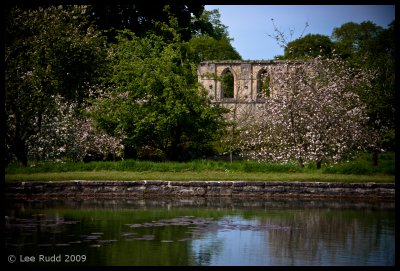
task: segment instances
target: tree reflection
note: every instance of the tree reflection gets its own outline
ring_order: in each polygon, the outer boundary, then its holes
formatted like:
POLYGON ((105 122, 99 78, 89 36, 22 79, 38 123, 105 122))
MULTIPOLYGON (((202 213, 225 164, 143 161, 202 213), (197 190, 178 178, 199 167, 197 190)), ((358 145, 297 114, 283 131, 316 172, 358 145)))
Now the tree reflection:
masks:
POLYGON ((387 228, 392 222, 394 227, 394 220, 393 213, 381 212, 370 212, 366 211, 362 214, 358 211, 316 210, 308 211, 302 210, 292 212, 278 217, 261 219, 262 223, 272 223, 289 226, 291 229, 287 231, 271 230, 266 238, 266 246, 270 247, 271 257, 275 260, 274 264, 279 265, 285 264, 289 261, 292 265, 318 265, 322 263, 326 263, 330 265, 347 265, 352 264, 359 265, 382 264, 382 261, 388 264, 394 264, 394 240, 383 232, 383 228, 387 228), (388 255, 381 255, 380 251, 384 248, 393 247, 388 251, 393 251, 393 258, 388 255))

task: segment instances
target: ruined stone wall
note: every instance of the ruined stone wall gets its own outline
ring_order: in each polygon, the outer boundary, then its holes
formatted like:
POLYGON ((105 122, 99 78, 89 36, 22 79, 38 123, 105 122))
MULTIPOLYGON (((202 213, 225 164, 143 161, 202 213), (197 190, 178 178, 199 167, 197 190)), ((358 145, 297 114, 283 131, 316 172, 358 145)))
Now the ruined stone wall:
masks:
POLYGON ((259 88, 261 73, 265 71, 270 76, 270 91, 272 95, 281 88, 278 83, 278 77, 282 75, 282 70, 289 70, 304 64, 303 62, 291 61, 272 60, 270 61, 232 61, 210 62, 203 62, 198 65, 198 80, 205 88, 208 92, 209 96, 213 102, 217 102, 225 104, 234 103, 252 103, 257 102, 257 91, 259 88), (234 99, 224 99, 221 94, 222 93, 221 82, 217 79, 228 70, 234 75, 234 99))
POLYGON ((270 95, 273 95, 282 89, 283 86, 279 84, 279 77, 284 76, 285 73, 291 71, 304 64, 304 62, 294 61, 270 60, 272 61, 234 61, 204 62, 200 63, 197 70, 199 83, 203 85, 213 103, 217 103, 231 110, 225 117, 230 120, 235 120, 241 127, 252 122, 252 118, 257 116, 258 109, 263 105, 264 100, 258 96, 258 91, 260 87, 261 80, 261 74, 266 74, 269 78, 269 89, 270 95), (225 71, 229 71, 233 74, 234 80, 234 98, 224 98, 222 94, 222 86, 220 78, 225 71))

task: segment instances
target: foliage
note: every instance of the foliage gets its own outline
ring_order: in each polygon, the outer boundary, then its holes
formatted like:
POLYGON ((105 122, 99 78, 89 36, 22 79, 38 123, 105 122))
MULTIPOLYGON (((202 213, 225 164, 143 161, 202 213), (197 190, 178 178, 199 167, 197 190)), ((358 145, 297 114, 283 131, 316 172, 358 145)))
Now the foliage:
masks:
POLYGON ((233 75, 229 70, 221 75, 221 86, 223 93, 223 98, 234 98, 234 77, 233 75))
POLYGON ((95 100, 91 109, 91 114, 96 121, 99 127, 103 128, 113 135, 122 135, 125 148, 132 151, 131 156, 135 157, 139 151, 145 148, 161 151, 163 155, 162 159, 179 160, 190 158, 190 153, 202 152, 210 148, 210 141, 217 137, 222 124, 221 109, 215 106, 211 106, 205 92, 197 86, 196 67, 186 57, 184 43, 175 29, 177 25, 175 20, 171 18, 172 27, 165 24, 158 24, 160 30, 172 37, 174 42, 166 41, 163 35, 149 34, 145 37, 139 38, 128 30, 122 31, 118 37, 118 43, 112 49, 109 56, 112 60, 114 68, 108 79, 109 87, 95 100))
POLYGON ((261 81, 260 89, 257 94, 257 98, 268 97, 270 96, 270 78, 267 74, 267 76, 264 76, 260 79, 261 81))
POLYGON ((135 33, 139 37, 145 36, 148 31, 154 30, 154 21, 168 23, 171 15, 175 17, 180 28, 177 30, 184 40, 189 40, 195 31, 200 31, 206 26, 198 24, 193 25, 192 20, 192 14, 196 19, 204 12, 204 7, 201 3, 195 2, 187 3, 185 4, 177 2, 170 3, 169 8, 170 12, 169 14, 165 12, 165 5, 168 3, 159 3, 146 4, 140 3, 133 5, 106 5, 98 4, 89 6, 90 14, 91 18, 98 27, 100 29, 107 35, 109 41, 115 43, 118 31, 127 29, 135 33))
POLYGON ((188 44, 191 56, 191 57, 195 63, 199 63, 203 61, 222 60, 240 60, 242 59, 239 53, 232 46, 230 42, 227 38, 216 39, 208 36, 199 36, 191 39, 188 44))
POLYGON ((332 35, 332 39, 336 42, 338 48, 338 52, 344 56, 351 57, 357 57, 365 52, 370 49, 371 42, 377 37, 382 30, 382 28, 369 21, 364 22, 360 23, 349 22, 344 24, 337 28, 334 28, 332 35))
POLYGON ((282 59, 311 58, 319 56, 329 56, 332 52, 334 48, 334 44, 328 36, 317 34, 308 34, 308 35, 290 42, 287 45, 284 50, 284 55, 282 59))
POLYGON ((81 103, 86 95, 89 87, 104 74, 105 46, 104 40, 100 35, 88 22, 85 7, 71 7, 65 8, 52 6, 44 9, 40 7, 36 10, 22 10, 17 7, 8 9, 6 13, 5 52, 5 109, 6 131, 6 163, 15 156, 22 164, 26 165, 28 149, 27 141, 40 131, 44 112, 50 114, 54 106, 52 96, 59 94, 67 99, 81 103))
MULTIPOLYGON (((309 35, 290 41, 283 32, 278 29, 272 20, 276 34, 269 36, 275 39, 285 50, 285 56, 277 56, 278 59, 289 59, 313 57, 320 56, 331 57, 331 51, 338 55, 350 65, 356 68, 372 70, 376 72, 375 77, 370 88, 357 88, 355 93, 359 96, 361 101, 366 104, 366 111, 368 115, 368 125, 378 133, 379 137, 376 147, 373 151, 376 155, 376 151, 387 150, 393 150, 395 147, 395 40, 394 21, 385 29, 377 25, 370 21, 366 21, 361 23, 348 22, 334 29, 330 40, 327 36, 313 35, 309 35)), ((290 31, 290 39, 294 32, 290 31)))
POLYGON ((369 125, 378 131, 380 135, 379 147, 383 149, 394 149, 395 142, 394 138, 395 130, 395 40, 394 20, 386 30, 369 21, 357 24, 350 22, 334 29, 332 36, 338 48, 338 53, 350 63, 355 66, 371 69, 377 72, 372 89, 360 89, 357 93, 363 102, 367 103, 367 109, 369 118, 369 125))
POLYGON ((123 147, 120 143, 120 140, 112 137, 108 135, 103 131, 95 129, 91 120, 77 114, 77 103, 64 101, 63 97, 57 96, 53 96, 54 102, 56 106, 56 110, 51 112, 44 112, 42 119, 41 131, 28 139, 28 159, 35 161, 50 161, 59 160, 85 161, 94 159, 98 159, 102 160, 107 159, 121 157, 123 153, 123 147))
POLYGON ((194 36, 189 40, 188 45, 191 59, 197 64, 203 61, 220 60, 241 60, 240 54, 232 47, 231 43, 232 39, 230 37, 226 26, 221 23, 219 11, 216 9, 209 11, 205 10, 199 18, 193 18, 191 23, 199 29, 199 30, 195 32, 194 36))
POLYGON ((280 88, 269 97, 265 97, 265 103, 259 107, 260 113, 255 117, 252 125, 242 129, 238 145, 241 149, 243 157, 260 161, 271 161, 282 162, 297 161, 301 166, 306 162, 316 161, 320 167, 321 161, 336 162, 348 156, 355 150, 366 148, 374 145, 375 135, 366 129, 367 117, 365 113, 365 107, 353 90, 360 87, 368 87, 372 76, 369 72, 349 68, 343 61, 338 58, 326 59, 319 57, 302 64, 285 64, 275 73, 274 84, 280 88))
POLYGON ((200 17, 196 17, 192 18, 192 23, 194 31, 193 37, 206 36, 219 40, 224 38, 228 38, 230 40, 227 28, 227 26, 223 25, 220 19, 221 16, 218 9, 215 9, 210 11, 206 10, 202 12, 200 17))

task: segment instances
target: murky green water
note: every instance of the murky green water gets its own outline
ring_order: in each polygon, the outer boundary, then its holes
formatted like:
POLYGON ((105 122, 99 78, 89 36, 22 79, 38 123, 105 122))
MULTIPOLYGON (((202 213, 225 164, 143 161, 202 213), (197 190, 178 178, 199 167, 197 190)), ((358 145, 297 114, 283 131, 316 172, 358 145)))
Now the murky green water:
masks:
POLYGON ((110 266, 123 265, 137 266, 150 265, 181 265, 185 266, 202 265, 243 265, 247 266, 274 265, 395 265, 395 209, 394 202, 289 201, 266 201, 219 199, 172 200, 83 200, 35 202, 6 202, 5 233, 6 262, 11 265, 106 265, 110 266))

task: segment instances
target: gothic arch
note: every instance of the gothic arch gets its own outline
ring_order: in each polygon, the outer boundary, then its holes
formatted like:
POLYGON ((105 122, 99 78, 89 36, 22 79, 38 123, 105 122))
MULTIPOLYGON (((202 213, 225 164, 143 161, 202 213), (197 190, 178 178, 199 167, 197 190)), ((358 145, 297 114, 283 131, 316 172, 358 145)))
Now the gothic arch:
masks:
POLYGON ((222 71, 220 75, 221 78, 220 83, 220 89, 219 87, 221 100, 230 100, 235 98, 236 94, 236 79, 237 81, 236 75, 234 71, 231 67, 227 67, 222 70, 222 71))
POLYGON ((270 95, 273 96, 275 92, 281 90, 281 86, 276 84, 281 75, 279 71, 283 69, 294 69, 305 64, 304 62, 300 61, 273 60, 251 61, 241 61, 227 60, 225 61, 219 61, 201 62, 198 67, 198 81, 203 85, 212 101, 223 104, 227 104, 236 103, 245 104, 249 103, 253 104, 265 102, 263 98, 257 100, 257 90, 259 90, 261 85, 261 78, 268 75, 270 79, 270 95), (221 88, 221 75, 229 70, 234 77, 234 91, 233 98, 224 98, 221 88))
POLYGON ((269 72, 266 68, 263 68, 259 70, 256 77, 256 99, 261 99, 265 94, 265 96, 269 96, 270 94, 270 86, 271 76, 269 72))

